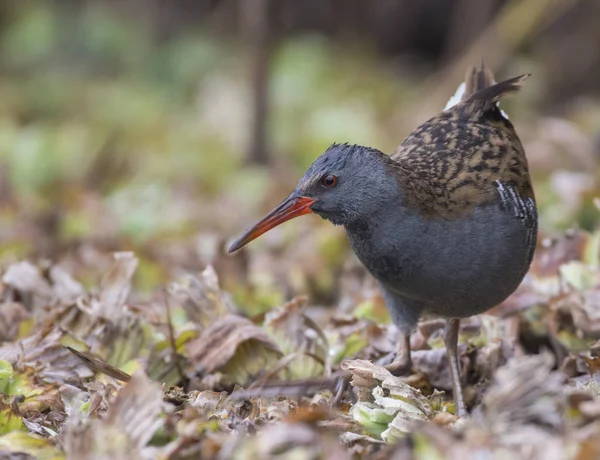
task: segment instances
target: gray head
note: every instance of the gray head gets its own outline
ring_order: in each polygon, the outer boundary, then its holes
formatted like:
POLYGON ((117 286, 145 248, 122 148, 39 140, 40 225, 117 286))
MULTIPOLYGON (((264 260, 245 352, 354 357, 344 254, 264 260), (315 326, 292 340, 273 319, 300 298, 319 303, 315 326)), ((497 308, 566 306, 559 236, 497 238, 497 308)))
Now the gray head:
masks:
POLYGON ((311 198, 315 201, 311 206, 311 211, 330 221, 336 225, 350 225, 359 220, 367 219, 392 196, 396 196, 397 183, 392 174, 389 157, 378 150, 368 147, 344 144, 333 144, 311 165, 299 182, 294 193, 298 195, 311 198))
POLYGON ((352 226, 368 219, 382 207, 398 197, 398 185, 391 168, 392 162, 387 155, 375 149, 356 145, 340 144, 333 144, 312 164, 301 179, 293 192, 278 206, 245 233, 231 245, 228 252, 234 252, 270 229, 286 221, 304 214, 315 213, 337 225, 352 226))

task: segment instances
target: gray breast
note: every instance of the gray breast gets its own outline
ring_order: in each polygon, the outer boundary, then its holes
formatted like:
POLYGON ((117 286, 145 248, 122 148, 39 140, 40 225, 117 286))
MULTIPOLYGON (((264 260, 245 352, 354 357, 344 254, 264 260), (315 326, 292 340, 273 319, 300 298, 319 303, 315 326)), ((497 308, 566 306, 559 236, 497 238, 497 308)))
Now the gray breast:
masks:
POLYGON ((360 236, 348 231, 350 242, 358 257, 375 278, 392 294, 415 306, 443 316, 465 317, 480 313, 500 303, 518 287, 530 264, 535 244, 537 221, 534 202, 524 202, 506 186, 506 196, 496 204, 476 208, 471 215, 452 220, 423 218, 405 211, 394 213, 377 220, 360 236))

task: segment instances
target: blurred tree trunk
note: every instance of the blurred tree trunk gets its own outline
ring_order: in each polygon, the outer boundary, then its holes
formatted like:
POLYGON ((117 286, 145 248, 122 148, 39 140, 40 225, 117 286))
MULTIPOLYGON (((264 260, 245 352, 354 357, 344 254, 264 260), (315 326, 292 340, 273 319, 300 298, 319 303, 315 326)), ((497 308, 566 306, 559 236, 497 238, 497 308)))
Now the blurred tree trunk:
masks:
POLYGON ((479 0, 475 2, 471 0, 456 0, 450 20, 450 27, 443 61, 448 64, 470 46, 485 29, 499 10, 501 5, 497 0, 479 0))
POLYGON ((271 26, 271 0, 242 0, 240 4, 242 9, 242 22, 243 32, 249 47, 250 78, 252 90, 252 108, 250 126, 250 140, 247 155, 248 160, 252 163, 261 164, 268 164, 269 158, 267 136, 267 124, 269 112, 268 95, 269 71, 272 35, 271 26))

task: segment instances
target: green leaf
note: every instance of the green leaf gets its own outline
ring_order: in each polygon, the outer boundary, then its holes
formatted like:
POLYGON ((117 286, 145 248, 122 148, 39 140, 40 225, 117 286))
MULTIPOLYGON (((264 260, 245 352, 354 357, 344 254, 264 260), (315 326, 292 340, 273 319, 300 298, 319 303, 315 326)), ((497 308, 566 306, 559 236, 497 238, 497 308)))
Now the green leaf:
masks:
POLYGON ((65 456, 60 450, 54 447, 50 441, 39 436, 22 432, 13 431, 0 437, 0 451, 16 454, 23 453, 30 455, 39 460, 64 460, 65 456))

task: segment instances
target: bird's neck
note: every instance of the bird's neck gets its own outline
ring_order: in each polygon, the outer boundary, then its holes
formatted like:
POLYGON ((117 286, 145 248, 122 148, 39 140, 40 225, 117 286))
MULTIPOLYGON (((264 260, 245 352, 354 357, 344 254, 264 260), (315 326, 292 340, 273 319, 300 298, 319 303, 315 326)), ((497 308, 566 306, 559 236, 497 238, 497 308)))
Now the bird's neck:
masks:
POLYGON ((379 191, 384 190, 388 192, 379 196, 374 196, 368 199, 370 205, 360 212, 350 214, 344 224, 344 228, 349 236, 354 239, 370 239, 378 235, 376 234, 393 222, 401 221, 405 211, 401 194, 397 187, 388 187, 386 188, 380 188, 379 191))
POLYGON ((346 203, 346 210, 343 224, 348 234, 357 236, 371 234, 385 220, 394 219, 395 215, 403 212, 403 198, 402 185, 398 179, 398 164, 392 160, 387 155, 381 154, 374 159, 370 175, 361 178, 357 181, 356 188, 359 192, 351 202, 346 203))
POLYGON ((350 239, 361 238, 371 238, 373 231, 373 223, 367 218, 358 217, 347 222, 344 227, 350 239))

